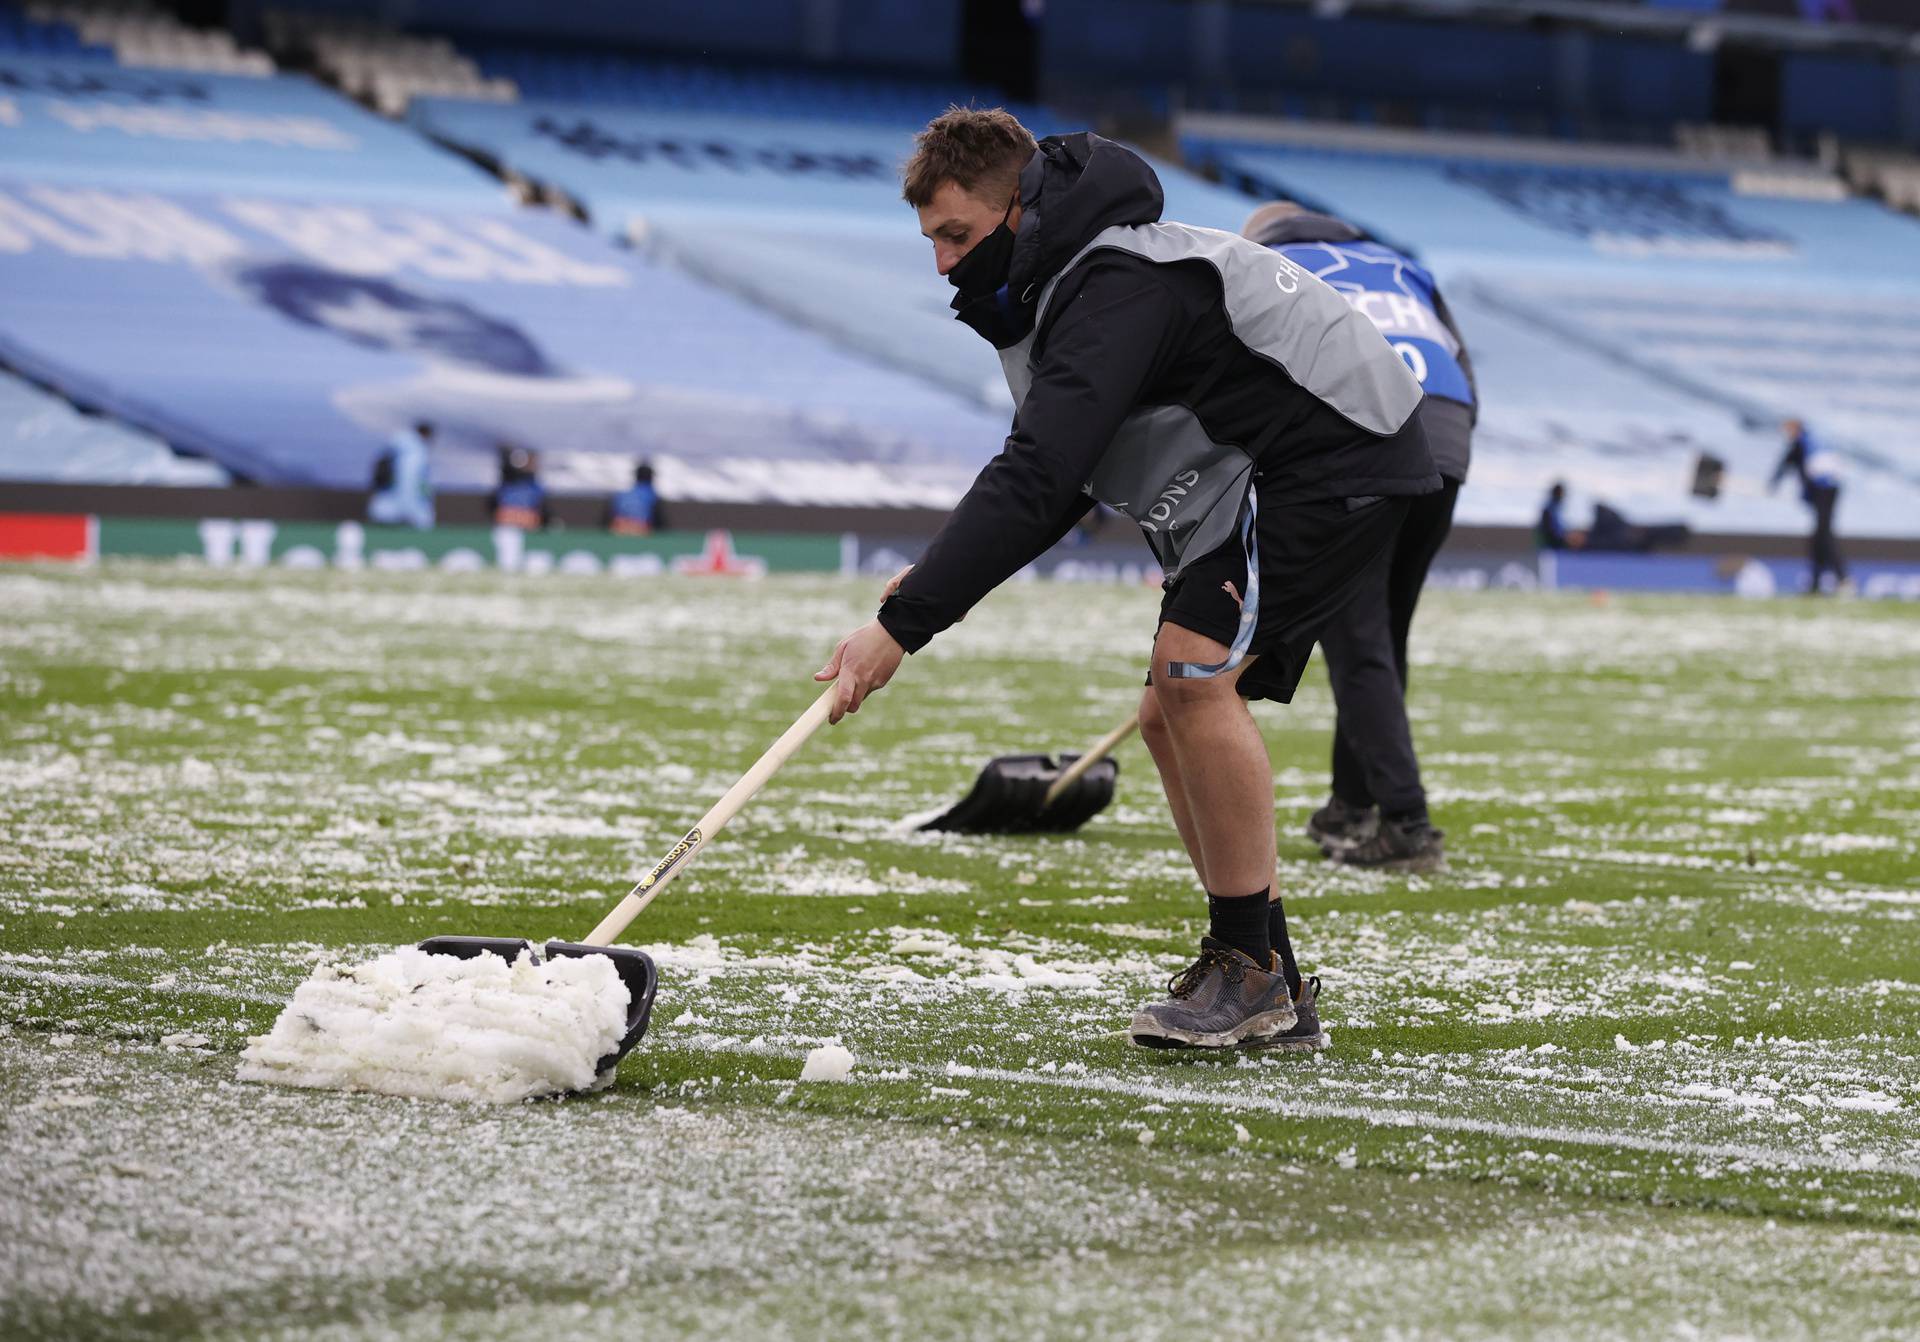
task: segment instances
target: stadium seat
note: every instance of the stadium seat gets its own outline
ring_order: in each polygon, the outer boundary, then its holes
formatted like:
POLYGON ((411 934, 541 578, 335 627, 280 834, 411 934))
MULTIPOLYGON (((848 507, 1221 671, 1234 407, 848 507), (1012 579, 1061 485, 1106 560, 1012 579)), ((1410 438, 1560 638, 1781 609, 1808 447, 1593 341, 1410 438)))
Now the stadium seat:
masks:
POLYGON ((62 22, 42 22, 8 8, 0 8, 0 55, 43 55, 106 61, 112 61, 115 55, 110 47, 82 41, 72 27, 62 22))
MULTIPOLYGON (((514 81, 524 98, 553 101, 895 125, 922 123, 933 109, 951 104, 1000 105, 1007 101, 992 89, 951 80, 892 78, 858 73, 727 67, 694 61, 563 50, 530 50, 518 44, 468 41, 462 48, 485 74, 514 81)), ((1038 117, 1037 109, 1019 105, 1011 109, 1026 119, 1038 117)))
POLYGON ((412 98, 428 94, 510 102, 518 93, 513 79, 486 77, 444 37, 417 37, 360 19, 294 10, 274 10, 264 17, 269 46, 288 58, 310 65, 345 92, 393 118, 404 114, 412 98))
MULTIPOLYGON (((0 128, 9 155, 0 186, 0 359, 260 482, 361 487, 378 444, 402 420, 421 414, 446 425, 433 468, 442 485, 490 486, 501 439, 544 448, 550 484, 598 490, 625 483, 636 455, 653 456, 677 496, 932 505, 951 500, 999 443, 1005 418, 932 383, 883 366, 649 257, 618 253, 606 240, 546 211, 516 211, 497 181, 456 156, 299 76, 257 78, 120 69, 13 57, 0 61, 18 117, 0 128)), ((873 169, 904 249, 915 241, 884 159, 873 169)), ((930 270, 914 269, 944 304, 930 270)))
POLYGON ((111 50, 117 63, 129 67, 189 70, 232 75, 263 76, 274 74, 273 62, 264 52, 243 50, 225 30, 191 28, 163 10, 139 0, 114 0, 110 3, 82 0, 40 0, 29 10, 34 18, 71 25, 85 41, 111 50))
POLYGON ((221 486, 231 482, 228 472, 213 462, 178 456, 162 439, 115 422, 79 412, 66 401, 6 372, 0 372, 0 480, 55 482, 73 484, 221 486))
MULTIPOLYGON (((423 98, 411 118, 433 138, 460 146, 580 200, 597 226, 833 339, 857 353, 912 374, 999 415, 1009 407, 1004 379, 992 350, 950 316, 951 290, 934 270, 929 248, 900 197, 898 166, 910 152, 913 132, 948 104, 936 96, 889 122, 527 100, 512 107, 423 98)), ((1237 229, 1250 202, 1174 166, 1159 164, 1170 218, 1237 229)), ((1062 128, 1045 112, 1029 112, 1040 133, 1062 128)))
POLYGON ((1439 276, 1477 353, 1484 399, 1473 489, 1461 497, 1464 521, 1525 524, 1549 481, 1563 476, 1596 482, 1628 510, 1681 516, 1703 530, 1796 531, 1805 521, 1791 490, 1765 494, 1783 417, 1804 417, 1843 453, 1858 484, 1847 499, 1849 526, 1898 534, 1920 513, 1920 451, 1910 431, 1920 412, 1920 317, 1920 225, 1869 201, 1846 198, 1829 173, 1768 158, 1764 138, 1740 131, 1688 135, 1685 152, 1552 146, 1483 138, 1274 125, 1188 120, 1182 140, 1189 155, 1266 195, 1294 197, 1335 211, 1422 258, 1439 276), (1682 484, 1701 450, 1729 461, 1733 478, 1719 501, 1689 500, 1682 484))
POLYGON ((6 175, 39 183, 90 183, 196 192, 242 189, 255 194, 411 201, 427 205, 452 201, 476 208, 507 208, 506 196, 491 176, 299 75, 240 75, 116 67, 83 58, 0 55, 0 69, 15 115, 0 125, 6 175))

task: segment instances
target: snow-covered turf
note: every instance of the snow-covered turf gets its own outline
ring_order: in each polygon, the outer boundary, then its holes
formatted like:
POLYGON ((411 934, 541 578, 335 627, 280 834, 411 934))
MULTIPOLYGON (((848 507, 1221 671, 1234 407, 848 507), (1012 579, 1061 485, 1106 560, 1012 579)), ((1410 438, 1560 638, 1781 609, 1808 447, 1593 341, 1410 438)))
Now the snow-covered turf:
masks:
POLYGON ((1893 605, 1430 594, 1415 634, 1414 723, 1454 871, 1425 881, 1330 869, 1297 833, 1322 791, 1331 708, 1316 672, 1292 707, 1261 710, 1279 771, 1283 879, 1301 952, 1324 981, 1328 1054, 1209 1059, 1130 1050, 1124 1022, 1192 954, 1204 911, 1139 747, 1125 746, 1116 803, 1077 836, 982 839, 903 832, 899 818, 951 802, 994 753, 1080 749, 1128 711, 1156 594, 1016 584, 939 641, 851 723, 817 738, 631 931, 663 975, 652 1029, 607 1092, 550 1105, 454 1105, 236 1084, 238 1058, 321 965, 362 961, 437 933, 577 938, 801 710, 830 639, 871 612, 872 585, 789 579, 747 585, 434 575, 250 574, 114 564, 90 573, 0 570, 0 1178, 0 1331, 326 1335, 1186 1335, 1211 1300, 1321 1336, 1903 1336, 1920 1308, 1920 611, 1893 605), (858 1061, 841 1082, 798 1085, 809 1055, 832 1044, 858 1061))
POLYGON ((1477 1182, 1287 1160, 1256 1144, 1209 1151, 1171 1143, 1065 1141, 1005 1130, 794 1113, 779 1105, 660 1098, 624 1088, 569 1102, 507 1109, 256 1088, 231 1082, 214 1056, 126 1043, 34 1039, 15 1040, 0 1072, 12 1185, 0 1211, 11 1337, 186 1334, 344 1338, 923 1337, 1191 1338, 1195 1310, 1308 1321, 1315 1337, 1902 1337, 1912 1316, 1920 1240, 1891 1228, 1686 1212, 1477 1182))

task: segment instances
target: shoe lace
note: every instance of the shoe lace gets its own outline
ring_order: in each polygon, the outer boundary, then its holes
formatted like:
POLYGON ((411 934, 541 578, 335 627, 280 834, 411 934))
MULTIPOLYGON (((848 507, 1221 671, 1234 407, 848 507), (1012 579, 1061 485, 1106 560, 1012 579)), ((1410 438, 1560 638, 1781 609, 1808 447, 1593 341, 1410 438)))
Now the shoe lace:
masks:
POLYGON ((1193 964, 1168 981, 1168 991, 1171 997, 1182 999, 1192 996, 1214 966, 1220 966, 1229 982, 1238 983, 1244 978, 1245 964, 1229 952, 1207 946, 1193 964))

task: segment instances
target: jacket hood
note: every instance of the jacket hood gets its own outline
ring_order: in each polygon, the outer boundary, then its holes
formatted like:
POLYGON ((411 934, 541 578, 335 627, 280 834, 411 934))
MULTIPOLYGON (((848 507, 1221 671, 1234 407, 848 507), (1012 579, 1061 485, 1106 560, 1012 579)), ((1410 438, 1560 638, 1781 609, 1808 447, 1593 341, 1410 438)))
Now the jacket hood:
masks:
POLYGON ((1306 211, 1301 212, 1271 221, 1248 235, 1251 241, 1269 247, 1308 242, 1349 242, 1365 240, 1365 232, 1346 221, 1330 215, 1306 211))
POLYGON ((1037 300, 1039 286, 1054 275, 1093 237, 1108 226, 1157 222, 1163 213, 1164 195, 1154 170, 1139 155, 1090 131, 1042 139, 1019 180, 1022 217, 1009 268, 1009 290, 1023 306, 1037 300))

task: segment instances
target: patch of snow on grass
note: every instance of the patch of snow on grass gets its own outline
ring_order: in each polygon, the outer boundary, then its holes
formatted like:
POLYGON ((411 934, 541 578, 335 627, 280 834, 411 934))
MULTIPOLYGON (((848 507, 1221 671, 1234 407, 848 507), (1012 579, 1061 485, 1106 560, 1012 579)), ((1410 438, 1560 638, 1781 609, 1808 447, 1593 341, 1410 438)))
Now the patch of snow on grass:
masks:
POLYGON ((854 1054, 839 1043, 827 1043, 814 1048, 808 1053, 799 1078, 803 1082, 842 1082, 848 1080, 855 1062, 854 1054))

